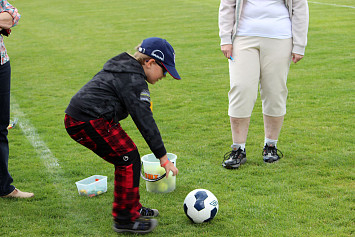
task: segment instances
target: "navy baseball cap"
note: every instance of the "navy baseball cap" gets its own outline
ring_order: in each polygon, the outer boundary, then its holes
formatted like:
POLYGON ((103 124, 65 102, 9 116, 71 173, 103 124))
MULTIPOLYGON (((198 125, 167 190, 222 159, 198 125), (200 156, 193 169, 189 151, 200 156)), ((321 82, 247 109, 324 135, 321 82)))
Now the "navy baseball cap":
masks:
POLYGON ((165 68, 173 78, 180 80, 181 78, 175 68, 175 53, 173 47, 164 39, 163 39, 156 37, 152 37, 150 38, 144 39, 141 45, 138 50, 139 52, 149 56, 161 62, 165 68))

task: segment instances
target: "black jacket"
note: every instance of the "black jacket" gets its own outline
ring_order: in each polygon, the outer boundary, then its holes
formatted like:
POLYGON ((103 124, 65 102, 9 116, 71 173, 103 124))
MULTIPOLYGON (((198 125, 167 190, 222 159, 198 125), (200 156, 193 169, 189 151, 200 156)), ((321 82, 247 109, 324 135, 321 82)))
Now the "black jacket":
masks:
POLYGON ((65 112, 76 120, 83 121, 93 120, 99 118, 104 118, 109 121, 118 122, 130 115, 150 148, 157 158, 161 158, 166 152, 160 133, 152 114, 150 107, 150 94, 146 80, 146 76, 142 67, 138 61, 125 52, 112 58, 105 63, 103 69, 98 73, 72 97, 70 103, 65 112))

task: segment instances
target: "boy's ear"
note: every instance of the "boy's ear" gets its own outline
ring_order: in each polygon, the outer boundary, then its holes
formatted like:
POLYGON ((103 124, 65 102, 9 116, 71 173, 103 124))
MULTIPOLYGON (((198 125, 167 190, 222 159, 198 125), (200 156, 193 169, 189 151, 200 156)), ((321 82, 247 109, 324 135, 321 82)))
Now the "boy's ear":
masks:
POLYGON ((155 63, 155 60, 153 59, 149 59, 148 62, 147 60, 145 64, 149 67, 151 66, 154 61, 155 63))

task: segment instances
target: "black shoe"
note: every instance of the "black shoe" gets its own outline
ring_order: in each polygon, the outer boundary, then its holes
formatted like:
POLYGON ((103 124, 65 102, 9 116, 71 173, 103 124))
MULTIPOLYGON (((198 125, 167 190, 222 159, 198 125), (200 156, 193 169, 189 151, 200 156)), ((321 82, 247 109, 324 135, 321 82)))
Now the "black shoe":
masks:
POLYGON ((142 217, 155 217, 159 215, 159 211, 157 209, 153 209, 147 208, 142 206, 140 210, 139 209, 139 213, 140 213, 142 217))
POLYGON ((263 151, 263 159, 265 163, 272 163, 277 161, 283 157, 283 155, 281 151, 277 149, 274 145, 270 144, 265 144, 263 151), (280 155, 278 153, 279 151, 280 155), (280 156, 281 154, 281 158, 280 156))
POLYGON ((118 233, 128 232, 132 233, 143 234, 151 232, 157 225, 157 223, 158 223, 156 219, 144 218, 140 217, 133 222, 131 222, 127 224, 120 224, 115 222, 112 228, 115 231, 118 233))
POLYGON ((224 168, 231 169, 235 169, 239 168, 239 166, 245 163, 246 163, 247 159, 246 156, 246 152, 244 148, 244 152, 240 147, 236 150, 232 150, 231 152, 227 152, 224 156, 224 161, 223 159, 222 165, 224 168))

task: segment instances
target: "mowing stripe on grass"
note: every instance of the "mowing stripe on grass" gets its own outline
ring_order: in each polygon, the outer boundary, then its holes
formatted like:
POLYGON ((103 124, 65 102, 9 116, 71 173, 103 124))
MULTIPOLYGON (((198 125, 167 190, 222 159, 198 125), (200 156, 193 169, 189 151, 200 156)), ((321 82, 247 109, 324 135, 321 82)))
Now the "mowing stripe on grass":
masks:
MULTIPOLYGON (((63 217, 64 220, 68 219, 72 220, 76 219, 78 214, 76 209, 71 207, 72 203, 74 203, 73 198, 74 196, 71 188, 67 188, 67 180, 60 173, 64 171, 59 164, 57 159, 52 153, 45 143, 40 137, 35 128, 26 117, 24 113, 20 108, 19 104, 16 103, 15 99, 11 97, 12 102, 11 105, 11 111, 13 116, 18 119, 18 125, 21 129, 23 133, 29 141, 41 159, 47 169, 49 175, 48 178, 52 180, 57 193, 59 194, 56 196, 61 198, 62 200, 56 199, 57 202, 61 202, 62 207, 64 212, 63 217)), ((85 211, 84 213, 80 214, 80 218, 86 219, 90 218, 85 211)))
MULTIPOLYGON (((24 134, 34 148, 36 152, 40 157, 43 161, 46 167, 50 173, 53 173, 56 169, 60 168, 58 161, 54 156, 50 150, 46 145, 44 141, 42 141, 35 129, 26 117, 26 116, 21 110, 18 104, 16 103, 12 103, 11 106, 11 110, 16 119, 17 117, 18 119, 18 124, 22 130, 24 134)), ((11 100, 14 101, 13 97, 11 100)))
POLYGON ((319 2, 307 1, 310 3, 316 4, 327 5, 339 7, 351 8, 355 8, 354 6, 340 5, 336 4, 324 3, 319 2))

